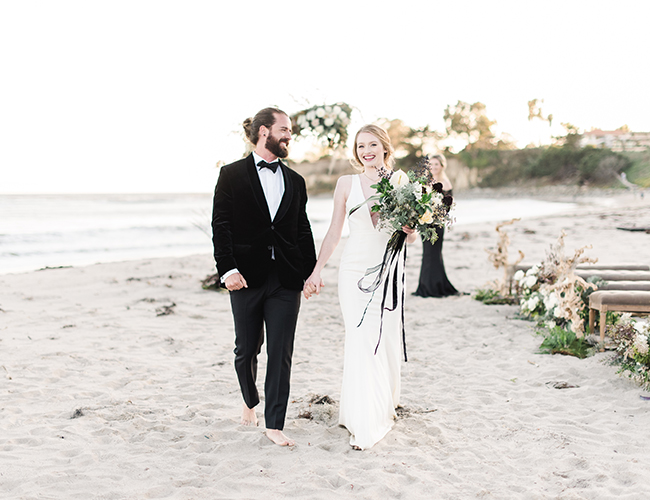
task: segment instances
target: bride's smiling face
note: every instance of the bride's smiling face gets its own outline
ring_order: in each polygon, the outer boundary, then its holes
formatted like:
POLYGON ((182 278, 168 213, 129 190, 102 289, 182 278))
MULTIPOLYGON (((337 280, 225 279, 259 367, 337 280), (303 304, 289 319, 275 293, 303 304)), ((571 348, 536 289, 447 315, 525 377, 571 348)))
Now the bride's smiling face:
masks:
POLYGON ((357 136, 356 147, 357 156, 362 163, 364 167, 376 167, 384 164, 384 159, 386 152, 380 140, 373 134, 366 132, 362 132, 357 136))

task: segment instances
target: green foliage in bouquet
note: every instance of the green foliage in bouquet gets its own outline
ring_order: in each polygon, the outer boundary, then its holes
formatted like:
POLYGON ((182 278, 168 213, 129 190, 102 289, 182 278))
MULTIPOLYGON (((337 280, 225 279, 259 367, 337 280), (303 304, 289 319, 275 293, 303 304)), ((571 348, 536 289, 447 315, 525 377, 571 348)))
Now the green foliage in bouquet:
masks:
POLYGON ((347 128, 351 120, 352 107, 346 103, 341 102, 331 105, 320 105, 305 109, 294 114, 290 117, 292 122, 292 133, 296 136, 305 136, 312 135, 321 140, 332 150, 345 147, 348 137, 348 133, 347 128))
POLYGON ((617 373, 624 374, 637 383, 645 390, 650 390, 650 324, 633 321, 629 314, 624 314, 616 325, 608 325, 607 330, 608 334, 616 346, 615 354, 611 361, 619 367, 617 373))
POLYGON ((545 337, 540 346, 540 352, 547 354, 559 354, 575 356, 582 359, 594 354, 595 348, 587 342, 587 340, 583 337, 578 338, 572 330, 568 330, 559 326, 548 329, 544 329, 538 330, 538 333, 545 337))
POLYGON ((453 219, 449 214, 453 204, 453 197, 442 194, 442 183, 432 183, 432 177, 426 166, 429 158, 425 158, 419 169, 406 173, 400 170, 395 171, 389 176, 383 176, 378 183, 372 186, 378 193, 369 199, 376 201, 371 210, 379 215, 378 227, 386 227, 398 232, 404 226, 408 226, 418 231, 424 240, 434 242, 437 238, 435 227, 451 226, 453 219))

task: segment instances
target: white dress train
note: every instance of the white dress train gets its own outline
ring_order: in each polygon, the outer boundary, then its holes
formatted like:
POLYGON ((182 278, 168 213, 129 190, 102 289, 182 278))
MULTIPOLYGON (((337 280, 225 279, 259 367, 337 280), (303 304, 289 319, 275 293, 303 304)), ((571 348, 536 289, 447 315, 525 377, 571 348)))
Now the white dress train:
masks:
MULTIPOLYGON (((384 311, 381 341, 375 355, 380 329, 380 310, 383 285, 377 290, 365 314, 363 321, 359 326, 364 311, 370 300, 372 294, 362 292, 358 286, 359 280, 364 277, 366 270, 381 263, 391 233, 376 229, 373 225, 368 204, 364 204, 348 218, 350 234, 341 258, 339 273, 339 299, 345 326, 345 346, 343 379, 341 393, 339 423, 347 428, 351 434, 350 445, 365 449, 370 448, 384 437, 392 427, 396 417, 395 408, 399 404, 400 388, 401 346, 400 305, 393 311, 384 311)), ((346 212, 364 201, 360 177, 354 176, 346 207, 346 212)), ((366 287, 371 280, 364 281, 366 287)))

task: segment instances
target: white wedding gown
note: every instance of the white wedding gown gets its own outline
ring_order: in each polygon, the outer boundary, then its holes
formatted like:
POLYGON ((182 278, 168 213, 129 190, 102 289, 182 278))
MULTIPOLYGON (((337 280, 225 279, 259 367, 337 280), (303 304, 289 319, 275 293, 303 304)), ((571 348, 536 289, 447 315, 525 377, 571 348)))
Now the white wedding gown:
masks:
MULTIPOLYGON (((349 217, 349 237, 341 258, 339 274, 339 299, 346 329, 345 340, 344 365, 339 422, 351 432, 350 445, 365 449, 370 448, 385 436, 392 427, 396 417, 395 408, 399 404, 400 386, 401 341, 400 316, 401 304, 393 311, 384 311, 381 341, 375 355, 380 329, 380 311, 383 283, 377 290, 365 314, 362 324, 358 326, 372 293, 363 293, 358 286, 359 280, 364 277, 366 270, 378 264, 382 261, 387 242, 391 235, 389 230, 379 231, 373 225, 367 202, 349 217)), ((345 213, 364 201, 360 177, 354 175, 345 213)), ((364 286, 368 286, 371 280, 365 279, 364 286)))

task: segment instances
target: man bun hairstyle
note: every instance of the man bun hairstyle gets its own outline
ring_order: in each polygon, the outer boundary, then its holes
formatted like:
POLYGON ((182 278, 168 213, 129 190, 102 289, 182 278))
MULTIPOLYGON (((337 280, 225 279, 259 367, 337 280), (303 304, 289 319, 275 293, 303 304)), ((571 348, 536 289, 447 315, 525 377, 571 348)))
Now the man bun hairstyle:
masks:
POLYGON ((268 107, 261 110, 252 118, 246 118, 243 123, 243 126, 247 139, 255 146, 259 140, 259 130, 261 126, 265 126, 269 130, 275 122, 277 114, 283 114, 288 116, 285 112, 277 108, 272 107, 268 107))

